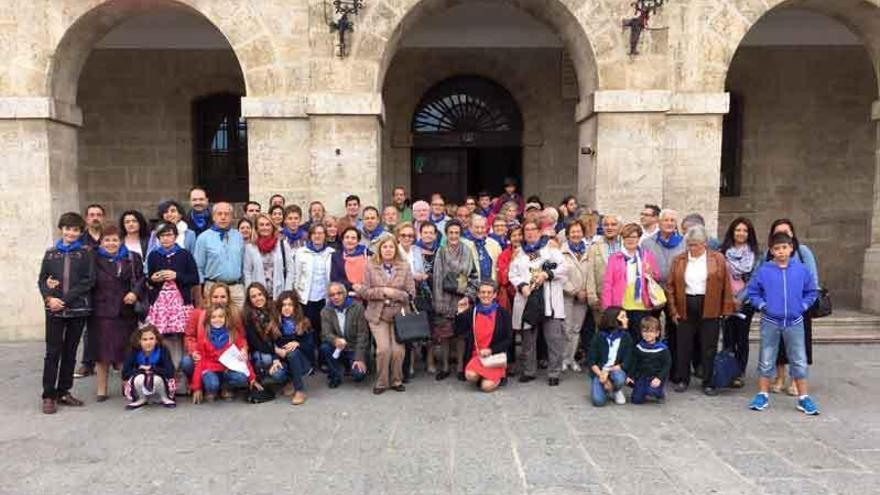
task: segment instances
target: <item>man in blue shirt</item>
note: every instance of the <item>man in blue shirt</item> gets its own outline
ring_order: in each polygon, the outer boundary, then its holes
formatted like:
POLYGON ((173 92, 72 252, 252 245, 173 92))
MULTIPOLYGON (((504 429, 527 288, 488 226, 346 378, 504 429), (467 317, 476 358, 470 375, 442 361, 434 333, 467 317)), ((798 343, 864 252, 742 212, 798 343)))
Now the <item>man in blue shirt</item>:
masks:
POLYGON ((213 225, 198 237, 195 246, 194 255, 205 294, 210 293, 211 287, 214 283, 221 282, 229 286, 233 302, 240 308, 243 306, 245 297, 242 276, 243 256, 245 245, 243 238, 237 230, 231 228, 233 211, 232 204, 221 202, 214 206, 212 215, 213 225))

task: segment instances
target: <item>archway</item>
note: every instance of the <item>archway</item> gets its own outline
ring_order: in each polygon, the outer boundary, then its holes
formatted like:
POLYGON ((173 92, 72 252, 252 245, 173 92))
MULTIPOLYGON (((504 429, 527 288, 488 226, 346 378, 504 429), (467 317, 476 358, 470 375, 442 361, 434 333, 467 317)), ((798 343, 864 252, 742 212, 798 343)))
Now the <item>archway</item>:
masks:
POLYGON ((496 196, 502 192, 504 177, 520 177, 522 165, 522 119, 518 106, 508 91, 496 82, 476 76, 458 76, 440 82, 426 93, 413 114, 411 129, 413 133, 412 170, 412 191, 414 197, 427 198, 434 192, 439 192, 450 201, 461 202, 466 195, 474 195, 484 190, 496 196))
POLYGON ((818 259, 821 283, 832 291, 836 305, 847 307, 861 307, 862 294, 863 254, 871 241, 876 160, 876 135, 870 107, 877 98, 877 86, 871 54, 857 35, 837 19, 812 11, 781 6, 762 17, 743 39, 728 70, 725 89, 731 94, 731 108, 724 125, 722 163, 722 192, 719 223, 722 231, 735 216, 743 215, 752 218, 762 243, 772 220, 786 216, 795 222, 800 240, 812 248, 818 259))
POLYGON ((512 173, 527 194, 538 194, 552 202, 577 191, 580 171, 578 143, 581 139, 591 142, 590 131, 580 131, 589 124, 576 121, 578 103, 584 95, 591 95, 596 87, 596 71, 591 48, 578 21, 559 2, 537 1, 508 2, 480 1, 439 5, 432 1, 419 2, 395 30, 384 56, 381 77, 386 116, 382 155, 383 190, 388 191, 396 184, 412 184, 415 189, 419 179, 413 172, 434 166, 431 160, 443 160, 444 166, 461 172, 447 175, 458 177, 458 191, 451 196, 459 199, 482 188, 496 189, 496 184, 464 175, 464 170, 479 171, 483 165, 466 167, 460 163, 509 163, 496 170, 498 183, 512 173), (493 82, 483 87, 504 98, 495 100, 503 113, 507 112, 522 123, 516 133, 506 135, 507 143, 502 146, 462 142, 462 134, 453 137, 459 144, 424 143, 425 137, 413 125, 413 116, 434 92, 443 90, 443 81, 463 81, 465 77, 493 82), (433 159, 423 153, 426 148, 435 148, 433 159), (538 5, 548 9, 539 12, 538 5))
POLYGON ((212 200, 245 201, 248 196, 246 127, 241 117, 240 100, 245 93, 245 80, 241 65, 228 40, 204 14, 180 2, 167 0, 155 2, 107 2, 83 14, 67 31, 58 46, 50 68, 47 91, 56 99, 82 111, 82 127, 63 130, 71 136, 54 143, 75 158, 62 164, 57 173, 74 179, 66 192, 81 204, 99 203, 106 207, 109 220, 125 209, 135 208, 152 217, 156 202, 164 198, 185 198, 193 185, 205 186, 212 200))

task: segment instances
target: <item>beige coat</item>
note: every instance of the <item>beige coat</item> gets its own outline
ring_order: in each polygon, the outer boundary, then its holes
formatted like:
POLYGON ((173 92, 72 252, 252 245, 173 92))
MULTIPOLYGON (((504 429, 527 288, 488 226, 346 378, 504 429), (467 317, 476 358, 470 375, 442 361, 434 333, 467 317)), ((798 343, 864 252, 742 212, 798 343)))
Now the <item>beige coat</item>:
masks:
POLYGON ((598 311, 601 305, 601 297, 603 286, 605 272, 610 255, 609 250, 609 245, 604 237, 591 245, 588 254, 587 286, 588 296, 588 304, 594 309, 598 311))
POLYGON ((410 264, 403 260, 396 260, 393 265, 393 275, 389 277, 382 266, 371 259, 366 264, 363 286, 358 294, 367 304, 365 315, 368 322, 374 325, 381 321, 393 323, 395 315, 400 313, 402 307, 408 304, 410 299, 415 296, 415 286, 410 264), (386 295, 386 288, 391 289, 386 295))

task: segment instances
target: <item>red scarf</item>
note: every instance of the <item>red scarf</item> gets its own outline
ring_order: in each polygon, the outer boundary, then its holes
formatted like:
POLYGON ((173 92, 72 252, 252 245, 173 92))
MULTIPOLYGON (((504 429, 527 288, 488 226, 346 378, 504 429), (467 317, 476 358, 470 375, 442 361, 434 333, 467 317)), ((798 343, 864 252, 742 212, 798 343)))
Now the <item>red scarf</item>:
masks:
POLYGON ((269 236, 265 237, 257 237, 256 244, 259 250, 263 254, 268 254, 274 250, 278 239, 276 236, 269 236))

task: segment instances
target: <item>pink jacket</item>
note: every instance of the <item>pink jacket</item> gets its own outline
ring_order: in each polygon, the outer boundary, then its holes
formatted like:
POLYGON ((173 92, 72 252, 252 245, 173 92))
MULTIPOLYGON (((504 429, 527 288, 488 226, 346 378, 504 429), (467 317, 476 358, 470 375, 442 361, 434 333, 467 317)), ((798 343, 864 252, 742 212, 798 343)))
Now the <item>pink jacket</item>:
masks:
MULTIPOLYGON (((603 281, 603 289, 601 299, 601 305, 603 309, 612 306, 622 306, 627 283, 626 262, 624 254, 619 251, 609 257, 603 281)), ((659 274, 658 267, 654 257, 649 250, 639 248, 642 264, 649 267, 654 280, 658 280, 659 274)), ((642 271, 641 298, 647 309, 652 307, 650 300, 648 285, 645 274, 646 270, 642 271)))

